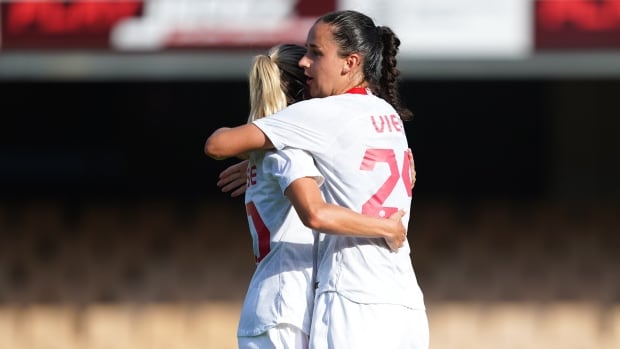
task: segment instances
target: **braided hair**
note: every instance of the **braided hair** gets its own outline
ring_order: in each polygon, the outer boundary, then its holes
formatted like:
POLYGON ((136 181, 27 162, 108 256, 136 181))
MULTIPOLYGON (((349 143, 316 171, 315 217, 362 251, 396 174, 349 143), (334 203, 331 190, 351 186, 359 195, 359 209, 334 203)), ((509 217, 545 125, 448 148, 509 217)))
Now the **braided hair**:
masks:
POLYGON ((384 99, 394 107, 403 121, 411 120, 414 114, 401 102, 398 87, 400 72, 396 67, 397 63, 396 57, 400 44, 400 40, 390 28, 385 26, 376 26, 371 18, 357 11, 345 10, 341 11, 335 11, 322 16, 316 21, 330 24, 333 37, 339 48, 338 53, 342 58, 354 53, 358 53, 363 57, 362 67, 364 79, 369 85, 374 94, 384 99))

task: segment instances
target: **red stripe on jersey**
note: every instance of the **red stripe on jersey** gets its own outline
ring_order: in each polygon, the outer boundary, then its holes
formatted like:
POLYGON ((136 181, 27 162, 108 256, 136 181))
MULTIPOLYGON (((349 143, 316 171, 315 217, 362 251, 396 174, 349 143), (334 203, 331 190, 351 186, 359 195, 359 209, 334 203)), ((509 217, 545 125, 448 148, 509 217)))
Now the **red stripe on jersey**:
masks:
POLYGON ((255 206, 253 202, 248 202, 246 206, 247 215, 251 217, 252 221, 257 233, 258 237, 258 242, 259 252, 256 258, 256 263, 259 263, 270 251, 270 232, 266 226, 255 206))

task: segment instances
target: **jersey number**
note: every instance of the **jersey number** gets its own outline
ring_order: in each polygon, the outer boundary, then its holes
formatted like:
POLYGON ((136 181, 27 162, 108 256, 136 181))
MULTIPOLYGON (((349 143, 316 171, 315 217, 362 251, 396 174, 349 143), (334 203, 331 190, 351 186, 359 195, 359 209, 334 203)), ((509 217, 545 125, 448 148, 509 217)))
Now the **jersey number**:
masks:
POLYGON ((258 252, 255 256, 256 260, 256 263, 258 263, 269 253, 270 249, 270 232, 264 223, 254 203, 250 202, 246 204, 246 211, 247 215, 251 220, 254 226, 257 233, 258 247, 258 252))
POLYGON ((370 199, 362 206, 362 214, 370 216, 381 217, 381 218, 388 217, 394 213, 399 209, 395 207, 387 207, 383 206, 384 203, 396 187, 400 179, 405 187, 408 197, 412 196, 410 165, 410 161, 407 152, 404 152, 403 163, 403 168, 399 171, 394 150, 390 149, 368 149, 365 154, 360 167, 361 170, 373 171, 376 163, 386 163, 389 167, 390 171, 390 175, 376 193, 372 195, 370 199))

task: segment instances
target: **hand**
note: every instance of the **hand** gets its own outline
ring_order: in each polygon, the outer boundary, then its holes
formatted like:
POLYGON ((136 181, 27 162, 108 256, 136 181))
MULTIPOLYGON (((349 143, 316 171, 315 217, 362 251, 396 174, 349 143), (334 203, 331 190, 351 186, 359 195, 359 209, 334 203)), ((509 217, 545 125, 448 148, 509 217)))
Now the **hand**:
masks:
POLYGON ((220 173, 218 182, 216 186, 221 187, 222 192, 230 192, 231 197, 236 197, 241 195, 245 193, 247 186, 246 184, 247 178, 246 172, 248 164, 248 160, 244 160, 227 168, 220 173))
POLYGON ((413 155, 411 148, 408 148, 407 151, 410 163, 410 169, 411 185, 411 189, 413 190, 416 180, 416 173, 413 155))
POLYGON ((402 218, 405 214, 404 210, 400 210, 390 216, 389 219, 392 223, 392 228, 390 232, 390 236, 385 238, 387 244, 391 251, 397 252, 399 248, 401 248, 406 240, 406 228, 402 222, 402 218))

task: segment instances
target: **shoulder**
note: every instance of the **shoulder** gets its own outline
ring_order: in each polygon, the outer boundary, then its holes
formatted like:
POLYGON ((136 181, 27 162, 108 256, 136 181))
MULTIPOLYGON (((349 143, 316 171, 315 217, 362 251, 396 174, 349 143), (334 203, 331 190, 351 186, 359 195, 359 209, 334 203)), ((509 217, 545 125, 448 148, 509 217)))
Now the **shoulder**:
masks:
POLYGON ((327 108, 332 108, 348 104, 350 101, 350 94, 343 94, 337 95, 317 98, 313 98, 295 103, 285 109, 305 111, 312 111, 321 110, 327 108))
POLYGON ((279 151, 273 150, 267 150, 263 159, 263 166, 269 168, 280 167, 286 164, 289 160, 286 156, 283 156, 283 153, 279 151))
POLYGON ((277 151, 278 155, 283 159, 290 162, 291 161, 300 160, 298 161, 304 160, 313 159, 312 158, 311 154, 306 151, 297 148, 293 148, 287 147, 285 148, 277 151))
POLYGON ((265 164, 273 169, 279 168, 280 169, 303 162, 313 161, 312 155, 306 151, 296 148, 287 147, 280 150, 272 150, 267 152, 263 161, 265 164))
POLYGON ((305 100, 290 105, 282 111, 308 112, 311 112, 322 108, 327 104, 328 98, 313 98, 305 100))

